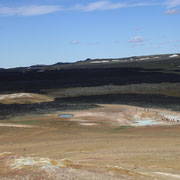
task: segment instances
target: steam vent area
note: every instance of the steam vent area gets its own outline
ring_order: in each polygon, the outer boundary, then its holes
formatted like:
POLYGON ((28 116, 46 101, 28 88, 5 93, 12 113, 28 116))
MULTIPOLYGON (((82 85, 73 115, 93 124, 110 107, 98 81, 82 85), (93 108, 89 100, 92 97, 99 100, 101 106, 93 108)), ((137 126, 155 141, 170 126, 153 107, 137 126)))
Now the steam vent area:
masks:
POLYGON ((135 56, 127 58, 105 59, 88 59, 71 63, 58 63, 51 65, 37 65, 28 67, 24 67, 5 69, 0 69, 0 180, 180 180, 180 53, 171 54, 140 56, 135 56))

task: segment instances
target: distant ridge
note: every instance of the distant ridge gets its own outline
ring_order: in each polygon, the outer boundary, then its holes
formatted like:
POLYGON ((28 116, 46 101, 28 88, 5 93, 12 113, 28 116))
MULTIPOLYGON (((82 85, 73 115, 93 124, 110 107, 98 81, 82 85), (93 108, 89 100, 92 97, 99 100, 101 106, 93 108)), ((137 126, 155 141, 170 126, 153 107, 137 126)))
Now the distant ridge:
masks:
MULTIPOLYGON (((145 63, 153 63, 151 62, 157 63, 157 62, 161 63, 163 61, 167 61, 164 63, 168 63, 173 62, 178 60, 180 63, 180 53, 177 53, 173 54, 164 54, 158 55, 136 56, 121 58, 110 58, 94 59, 88 58, 84 60, 77 61, 73 63, 67 62, 58 62, 54 64, 50 65, 41 64, 33 65, 29 67, 20 67, 7 69, 7 70, 16 71, 29 71, 33 70, 43 72, 49 70, 55 70, 73 68, 99 68, 118 67, 135 67, 141 65, 145 66, 144 62, 145 63)), ((0 69, 2 71, 5 69, 1 68, 0 69)))

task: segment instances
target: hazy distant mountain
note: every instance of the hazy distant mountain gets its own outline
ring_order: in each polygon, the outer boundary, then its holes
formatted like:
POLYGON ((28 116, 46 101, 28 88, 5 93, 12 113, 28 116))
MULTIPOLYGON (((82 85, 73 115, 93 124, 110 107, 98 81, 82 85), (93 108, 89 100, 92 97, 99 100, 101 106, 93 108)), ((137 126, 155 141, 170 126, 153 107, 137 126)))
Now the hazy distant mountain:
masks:
POLYGON ((162 54, 164 55, 160 55, 140 56, 136 56, 124 58, 100 59, 91 59, 89 58, 83 61, 78 61, 74 63, 57 63, 53 65, 49 66, 46 66, 46 70, 50 70, 67 69, 74 69, 81 68, 79 69, 86 68, 100 68, 127 67, 153 68, 163 68, 166 66, 173 68, 179 68, 180 64, 180 54, 162 54))
POLYGON ((59 62, 52 65, 53 66, 60 66, 69 64, 73 64, 72 63, 64 62, 66 63, 62 62, 59 62))
POLYGON ((31 69, 40 69, 46 67, 48 65, 41 64, 43 65, 40 64, 36 64, 38 65, 33 65, 28 68, 31 69))
MULTIPOLYGON (((65 69, 69 69, 80 68, 80 69, 85 68, 100 68, 127 67, 154 68, 164 68, 166 67, 171 68, 175 68, 180 69, 180 55, 179 53, 177 54, 164 54, 160 55, 140 56, 136 56, 124 58, 101 59, 90 59, 90 58, 72 63, 65 62, 60 62, 50 65, 39 64, 30 66, 31 67, 21 67, 8 69, 8 70, 13 71, 24 71, 22 72, 31 71, 36 71, 41 72, 53 70, 65 69)), ((1 72, 5 69, 0 69, 1 72)))

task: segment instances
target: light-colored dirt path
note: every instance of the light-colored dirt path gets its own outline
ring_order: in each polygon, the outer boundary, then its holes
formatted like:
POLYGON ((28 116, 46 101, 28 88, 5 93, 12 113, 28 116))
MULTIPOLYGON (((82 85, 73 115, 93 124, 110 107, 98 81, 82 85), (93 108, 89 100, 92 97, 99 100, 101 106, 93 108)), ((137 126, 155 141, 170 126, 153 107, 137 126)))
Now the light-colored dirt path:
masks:
POLYGON ((0 123, 0 127, 10 127, 23 128, 32 128, 36 126, 27 125, 23 125, 21 123, 20 125, 9 123, 0 123))

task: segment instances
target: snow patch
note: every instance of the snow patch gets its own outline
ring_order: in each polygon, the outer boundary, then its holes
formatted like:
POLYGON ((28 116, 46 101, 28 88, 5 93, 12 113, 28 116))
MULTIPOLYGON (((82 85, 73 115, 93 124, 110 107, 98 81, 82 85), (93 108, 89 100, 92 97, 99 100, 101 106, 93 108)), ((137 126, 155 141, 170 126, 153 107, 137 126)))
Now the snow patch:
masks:
POLYGON ((172 58, 180 56, 176 54, 175 54, 168 57, 172 58))
POLYGON ((109 61, 110 60, 106 60, 102 61, 92 61, 89 63, 108 63, 109 61))
POLYGON ((100 61, 103 63, 108 63, 110 61, 107 60, 105 61, 100 61))
POLYGON ((92 63, 102 63, 99 61, 91 61, 93 62, 89 62, 92 63))
POLYGON ((145 58, 141 58, 138 60, 147 60, 151 58, 147 57, 145 58))
POLYGON ((121 60, 119 60, 112 60, 112 62, 117 62, 121 60))

